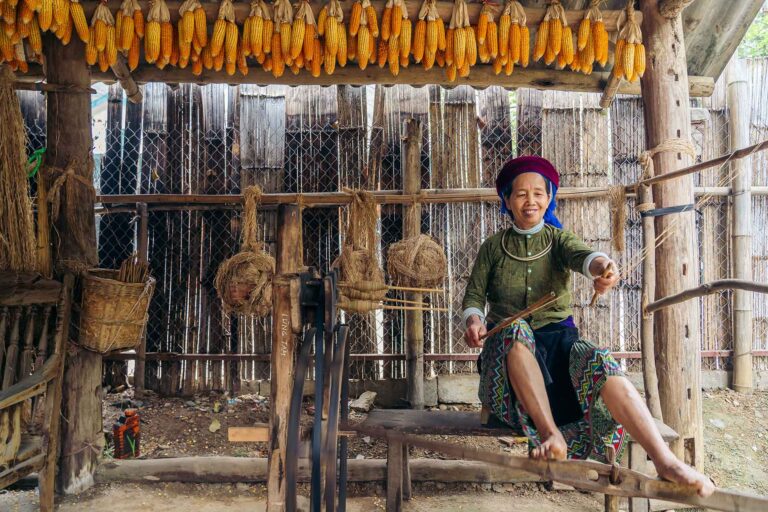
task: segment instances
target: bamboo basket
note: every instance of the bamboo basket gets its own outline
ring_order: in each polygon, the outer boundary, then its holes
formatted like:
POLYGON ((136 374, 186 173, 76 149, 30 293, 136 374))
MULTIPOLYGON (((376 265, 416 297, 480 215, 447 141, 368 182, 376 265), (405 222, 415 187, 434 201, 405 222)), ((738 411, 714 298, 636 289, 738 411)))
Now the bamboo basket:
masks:
POLYGON ((102 353, 118 350, 135 348, 140 342, 147 323, 149 306, 156 282, 154 278, 149 277, 145 283, 128 283, 116 280, 119 271, 104 269, 91 269, 84 275, 80 322, 80 344, 87 349, 102 353))

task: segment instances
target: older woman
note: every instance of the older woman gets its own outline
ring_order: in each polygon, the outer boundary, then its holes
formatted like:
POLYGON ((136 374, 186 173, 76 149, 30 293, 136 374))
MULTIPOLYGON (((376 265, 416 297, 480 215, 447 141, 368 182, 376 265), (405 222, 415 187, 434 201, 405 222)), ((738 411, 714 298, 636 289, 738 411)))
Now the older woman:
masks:
POLYGON ((713 486, 710 480, 676 458, 663 440, 645 404, 608 351, 580 338, 571 309, 571 272, 580 272, 593 280, 597 293, 605 293, 616 285, 619 278, 614 263, 606 254, 593 251, 574 234, 563 229, 554 212, 559 175, 551 163, 541 157, 525 156, 508 161, 497 177, 496 188, 502 200, 501 212, 512 216, 512 227, 495 234, 482 244, 468 282, 463 302, 466 341, 470 347, 483 347, 480 362, 481 381, 479 393, 482 404, 492 412, 492 420, 522 431, 529 439, 532 458, 564 459, 569 458, 607 460, 610 448, 620 458, 628 432, 645 448, 661 477, 676 482, 695 485, 702 496, 712 494, 713 486), (488 327, 524 309, 552 290, 558 296, 553 305, 515 323, 483 343, 481 339, 488 327))

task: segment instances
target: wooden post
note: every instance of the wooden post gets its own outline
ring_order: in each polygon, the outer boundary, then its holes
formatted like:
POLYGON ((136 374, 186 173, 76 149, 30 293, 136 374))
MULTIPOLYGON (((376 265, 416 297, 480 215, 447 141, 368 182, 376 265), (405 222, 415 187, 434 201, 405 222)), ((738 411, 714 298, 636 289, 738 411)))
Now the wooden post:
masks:
MULTIPOLYGON (((92 183, 92 149, 90 94, 78 91, 49 92, 47 100, 47 141, 46 164, 63 170, 72 165, 76 175, 85 179, 85 183, 77 180, 74 186, 64 186, 61 191, 62 202, 58 218, 54 220, 55 268, 60 272, 69 269, 77 271, 97 264, 93 190, 86 183, 92 183)), ((61 452, 58 475, 58 489, 64 493, 77 493, 93 485, 93 476, 103 444, 101 406, 101 384, 102 358, 100 354, 77 348, 74 344, 69 344, 65 363, 64 390, 62 407, 61 452)), ((84 47, 78 38, 73 38, 69 45, 63 46, 51 33, 45 36, 47 81, 51 83, 86 88, 90 88, 90 72, 82 58, 84 47)), ((70 332, 70 340, 77 341, 78 332, 70 332)), ((67 180, 76 180, 71 175, 67 180)))
MULTIPOLYGON (((703 460, 700 370, 700 315, 698 303, 694 301, 678 305, 657 314, 655 320, 656 359, 659 381, 659 394, 664 421, 680 434, 680 439, 670 444, 676 455, 701 468, 703 460)), ((659 0, 647 0, 641 3, 643 16, 642 31, 647 48, 648 66, 641 83, 644 107, 647 148, 651 149, 670 139, 690 140, 690 117, 687 68, 682 22, 680 16, 669 20, 659 13, 659 0)), ((656 248, 656 295, 666 296, 694 286, 698 279, 698 256, 694 211, 656 217, 656 233, 668 231, 672 234, 656 248)), ((692 177, 682 177, 653 186, 653 197, 658 208, 695 203, 692 177)), ((657 174, 665 174, 690 164, 690 158, 683 153, 661 152, 653 158, 657 174)))
POLYGON ((273 310, 272 315, 273 329, 271 361, 270 412, 270 446, 268 468, 268 494, 267 511, 272 512, 281 512, 286 510, 285 466, 289 413, 292 388, 296 339, 292 331, 290 319, 290 285, 284 275, 298 271, 302 264, 301 214, 298 205, 280 205, 278 209, 278 218, 276 274, 273 284, 273 310))
MULTIPOLYGON (((423 311, 405 311, 405 343, 408 390, 408 399, 412 409, 424 409, 424 346, 423 311)), ((404 145, 403 194, 418 194, 421 188, 421 165, 422 123, 417 119, 411 118, 406 121, 406 137, 404 145)), ((419 236, 421 232, 421 204, 417 202, 404 206, 403 225, 403 239, 419 236)), ((408 300, 422 302, 424 294, 417 292, 410 292, 405 294, 408 300)))
MULTIPOLYGON (((642 222, 643 247, 646 251, 643 258, 642 278, 641 323, 641 345, 643 378, 646 403, 653 417, 663 422, 663 417, 659 395, 658 375, 656 371, 654 329, 654 316, 645 312, 645 305, 655 300, 656 258, 654 247, 656 235, 653 217, 643 217, 642 222)), ((639 195, 637 204, 653 205, 653 197, 651 187, 643 185, 639 187, 639 195)))
MULTIPOLYGON (((733 278, 752 281, 752 246, 751 219, 752 197, 751 191, 752 177, 751 157, 736 160, 731 164, 734 178, 732 188, 732 230, 733 278)), ((753 325, 752 302, 752 292, 736 290, 733 293, 734 339, 733 378, 733 389, 739 392, 751 392, 753 387, 752 368, 753 325)), ((749 86, 745 65, 737 58, 733 58, 727 69, 727 102, 729 113, 729 131, 731 150, 750 145, 750 121, 751 111, 749 86)))
MULTIPOLYGON (((137 246, 137 253, 146 263, 148 260, 148 211, 146 203, 137 203, 137 211, 139 218, 139 222, 137 246)), ((145 384, 146 340, 146 333, 144 334, 137 350, 137 356, 134 374, 134 391, 136 398, 143 395, 145 384)))

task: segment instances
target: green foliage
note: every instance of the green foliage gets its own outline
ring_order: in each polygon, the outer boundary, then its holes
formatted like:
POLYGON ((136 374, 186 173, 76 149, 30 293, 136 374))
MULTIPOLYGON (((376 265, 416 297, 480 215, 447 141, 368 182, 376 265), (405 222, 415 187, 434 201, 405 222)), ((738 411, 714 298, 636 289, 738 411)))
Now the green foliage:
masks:
POLYGON ((738 53, 740 58, 759 57, 768 57, 768 10, 764 7, 760 11, 748 30, 738 49, 738 53))

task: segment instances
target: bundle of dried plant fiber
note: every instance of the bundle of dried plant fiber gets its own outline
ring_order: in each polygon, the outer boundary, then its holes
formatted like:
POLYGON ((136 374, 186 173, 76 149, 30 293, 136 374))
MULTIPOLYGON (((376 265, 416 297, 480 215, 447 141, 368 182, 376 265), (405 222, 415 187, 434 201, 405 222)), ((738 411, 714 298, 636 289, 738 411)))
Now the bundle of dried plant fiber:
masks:
POLYGON ((387 271, 393 284, 400 286, 426 288, 438 287, 442 284, 447 272, 447 259, 443 249, 433 237, 423 234, 399 241, 390 245, 387 254, 387 271))
POLYGON ((262 317, 268 315, 272 308, 272 280, 275 270, 275 259, 264 251, 262 242, 259 236, 257 212, 263 192, 259 186, 252 186, 245 190, 244 195, 245 204, 243 215, 244 219, 242 233, 241 251, 223 262, 218 269, 214 284, 226 312, 258 316, 262 317))
POLYGON ((624 186, 619 185, 610 187, 608 193, 611 216, 611 221, 612 225, 611 229, 612 245, 615 250, 619 252, 623 252, 625 248, 625 229, 627 214, 626 190, 624 186))
POLYGON ((0 66, 0 138, 0 269, 16 271, 32 271, 36 269, 36 245, 31 203, 29 195, 25 148, 26 136, 17 96, 13 88, 15 77, 7 66, 0 66))
POLYGON ((376 234, 377 218, 377 205, 371 192, 359 190, 344 190, 352 194, 352 200, 349 208, 346 234, 341 253, 331 266, 339 269, 341 281, 339 307, 351 313, 365 313, 380 307, 379 303, 386 296, 387 290, 385 283, 383 270, 380 265, 376 253, 378 242, 376 234))

